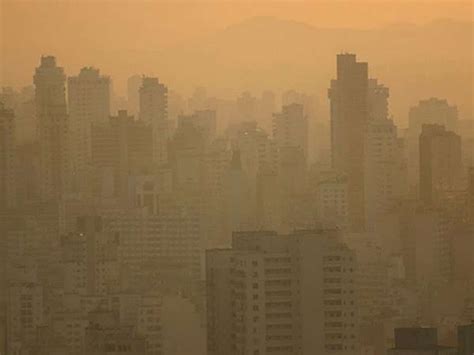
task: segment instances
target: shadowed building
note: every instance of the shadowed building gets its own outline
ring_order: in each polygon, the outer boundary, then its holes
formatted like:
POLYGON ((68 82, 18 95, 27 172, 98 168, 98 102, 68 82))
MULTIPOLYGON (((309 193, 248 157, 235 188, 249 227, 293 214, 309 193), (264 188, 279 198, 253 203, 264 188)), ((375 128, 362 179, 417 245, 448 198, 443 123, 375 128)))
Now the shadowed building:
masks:
POLYGON ((103 123, 107 121, 110 114, 110 79, 106 76, 101 76, 99 70, 91 67, 83 67, 78 76, 68 78, 68 103, 70 122, 71 165, 73 184, 74 189, 80 191, 84 191, 88 176, 87 171, 90 166, 91 156, 91 132, 93 124, 103 123))
POLYGON ((169 137, 168 106, 168 90, 166 86, 159 82, 158 78, 152 77, 143 77, 141 86, 139 89, 139 120, 151 126, 153 133, 153 157, 154 163, 159 165, 166 164, 167 160, 167 141, 169 137))
POLYGON ((466 325, 458 326, 458 355, 472 355, 474 352, 474 321, 470 324, 466 325))
POLYGON ((119 111, 117 116, 112 117, 105 123, 96 124, 92 128, 92 164, 95 171, 95 191, 97 195, 104 197, 112 197, 119 198, 124 202, 128 201, 129 180, 130 176, 142 173, 151 170, 150 163, 152 159, 152 133, 149 125, 139 121, 135 121, 132 116, 128 115, 127 111, 119 111))
POLYGON ((364 229, 365 222, 364 211, 364 138, 366 125, 369 118, 368 91, 368 64, 364 62, 356 62, 356 54, 338 54, 337 59, 337 79, 331 81, 331 85, 328 94, 330 100, 332 165, 335 170, 346 173, 348 177, 348 207, 350 226, 354 231, 360 231, 364 229))
POLYGON ((438 337, 436 328, 395 328, 395 347, 388 350, 388 355, 457 355, 457 352, 455 348, 438 345, 438 337))
POLYGON ((455 131, 458 124, 458 111, 456 106, 448 104, 448 100, 436 98, 430 98, 425 100, 421 100, 417 105, 410 108, 409 113, 409 123, 407 139, 407 147, 409 152, 408 159, 408 163, 409 181, 411 185, 416 185, 419 175, 419 137, 422 132, 422 126, 425 124, 431 124, 442 125, 449 131, 455 131))
POLYGON ((40 156, 40 167, 39 171, 40 179, 40 193, 43 200, 59 199, 68 191, 70 166, 68 140, 68 119, 65 92, 65 75, 62 67, 56 66, 56 58, 52 56, 43 56, 39 67, 37 67, 34 77, 36 108, 36 113, 38 124, 38 133, 40 156))
POLYGON ((420 176, 419 180, 420 192, 420 198, 426 205, 435 204, 443 195, 443 193, 458 189, 462 170, 461 138, 452 131, 447 131, 444 126, 436 125, 423 125, 421 134, 419 139, 420 165, 420 176))

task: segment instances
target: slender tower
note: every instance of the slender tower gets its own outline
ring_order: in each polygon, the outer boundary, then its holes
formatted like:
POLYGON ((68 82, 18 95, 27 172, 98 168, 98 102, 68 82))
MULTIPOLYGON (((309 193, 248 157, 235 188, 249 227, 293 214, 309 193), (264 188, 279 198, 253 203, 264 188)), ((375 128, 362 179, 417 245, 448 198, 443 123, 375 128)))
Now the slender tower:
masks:
POLYGON ((348 209, 351 229, 355 231, 364 230, 365 219, 364 206, 364 142, 366 125, 369 117, 368 90, 368 64, 364 62, 357 62, 355 54, 338 54, 337 59, 337 79, 331 81, 331 86, 328 92, 330 103, 332 164, 334 169, 348 175, 348 209))
POLYGON ((51 56, 42 56, 40 65, 36 70, 34 77, 36 109, 36 114, 38 125, 38 134, 40 161, 40 194, 43 201, 59 199, 68 189, 69 180, 68 178, 69 172, 68 145, 67 141, 68 135, 68 119, 65 92, 65 75, 62 67, 57 67, 55 57, 51 56))

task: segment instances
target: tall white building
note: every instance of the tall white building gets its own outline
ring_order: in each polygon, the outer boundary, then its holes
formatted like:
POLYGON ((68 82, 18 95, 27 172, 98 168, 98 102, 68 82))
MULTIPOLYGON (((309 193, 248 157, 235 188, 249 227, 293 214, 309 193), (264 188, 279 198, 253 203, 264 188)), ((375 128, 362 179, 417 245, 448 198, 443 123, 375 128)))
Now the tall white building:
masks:
POLYGON ((60 198, 69 188, 70 180, 69 176, 70 172, 70 165, 68 139, 68 119, 65 92, 65 75, 62 67, 56 66, 56 58, 52 56, 43 56, 39 67, 37 67, 34 77, 35 90, 36 112, 38 124, 38 132, 40 156, 40 166, 39 170, 40 182, 40 192, 42 200, 48 200, 60 198))
POLYGON ((68 78, 69 129, 70 133, 71 157, 71 169, 74 187, 78 190, 83 190, 80 185, 86 183, 85 178, 87 177, 86 170, 90 164, 91 156, 91 129, 93 124, 99 124, 107 122, 110 112, 110 79, 106 76, 101 76, 99 70, 91 67, 83 67, 78 76, 68 78))
POLYGON ((336 232, 320 230, 295 232, 291 235, 278 235, 274 232, 240 232, 234 234, 232 249, 208 250, 206 257, 208 354, 357 354, 359 349, 358 338, 358 321, 354 280, 355 260, 353 252, 338 240, 336 232))

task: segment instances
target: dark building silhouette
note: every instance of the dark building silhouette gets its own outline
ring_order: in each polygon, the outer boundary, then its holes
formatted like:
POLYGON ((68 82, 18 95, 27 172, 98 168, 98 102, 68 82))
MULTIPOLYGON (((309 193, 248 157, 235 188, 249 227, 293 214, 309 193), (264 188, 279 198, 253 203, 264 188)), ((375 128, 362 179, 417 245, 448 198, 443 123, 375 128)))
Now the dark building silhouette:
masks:
POLYGON ((442 197, 444 192, 455 190, 460 186, 459 182, 461 177, 462 169, 461 139, 458 135, 451 131, 447 131, 444 126, 436 125, 423 125, 421 134, 419 139, 420 175, 419 181, 420 191, 420 200, 429 205, 434 203, 442 197))
POLYGON ((89 175, 91 152, 91 135, 92 125, 107 122, 110 114, 110 77, 100 75, 100 70, 92 67, 83 67, 77 77, 68 77, 68 98, 69 120, 69 129, 70 133, 69 137, 72 180, 72 186, 75 191, 84 191, 89 175))
POLYGON ((70 161, 68 141, 68 119, 65 92, 65 75, 62 67, 56 66, 56 58, 52 56, 42 56, 40 66, 36 68, 34 79, 35 89, 36 111, 40 157, 39 180, 40 178, 40 193, 43 200, 57 199, 61 198, 68 189, 70 181, 69 177, 70 169, 70 161))
POLYGON ((395 347, 388 351, 388 355, 416 355, 420 354, 435 355, 456 355, 456 348, 448 347, 438 345, 438 334, 436 328, 395 328, 395 347))
POLYGON ((458 355, 470 355, 474 354, 474 322, 470 323, 472 324, 458 326, 458 355))
POLYGON ((458 124, 458 110, 456 106, 450 105, 446 99, 434 98, 430 98, 425 100, 420 100, 417 105, 410 108, 409 113, 409 125, 407 135, 407 148, 409 152, 408 159, 409 182, 414 186, 418 182, 419 172, 419 136, 422 131, 422 126, 425 124, 435 124, 444 126, 449 131, 455 131, 458 124))
POLYGON ((144 173, 151 168, 150 163, 152 159, 152 132, 149 125, 139 121, 135 121, 125 110, 118 112, 118 115, 110 118, 108 122, 94 125, 92 129, 92 162, 95 172, 96 197, 112 197, 120 198, 124 202, 128 201, 129 176, 135 174, 144 173))
POLYGON ((139 120, 151 126, 153 133, 153 160, 155 164, 160 165, 167 163, 167 142, 169 134, 168 109, 168 90, 166 86, 159 82, 158 78, 152 77, 143 77, 142 84, 139 89, 139 120))
POLYGON ((347 174, 349 178, 349 211, 350 225, 353 230, 359 231, 364 229, 365 220, 364 213, 364 135, 369 113, 368 96, 368 64, 364 62, 357 62, 355 54, 338 54, 337 59, 337 79, 331 81, 331 86, 328 93, 330 101, 331 125, 331 139, 332 161, 333 168, 347 174))

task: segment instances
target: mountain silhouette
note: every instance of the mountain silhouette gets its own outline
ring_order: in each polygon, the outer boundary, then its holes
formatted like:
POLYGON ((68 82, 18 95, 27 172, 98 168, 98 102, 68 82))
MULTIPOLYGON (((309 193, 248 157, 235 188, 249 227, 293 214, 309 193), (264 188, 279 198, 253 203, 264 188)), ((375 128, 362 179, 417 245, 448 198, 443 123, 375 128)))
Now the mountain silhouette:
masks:
POLYGON ((318 28, 303 23, 283 20, 271 17, 254 17, 226 28, 209 36, 198 38, 159 52, 135 53, 146 56, 141 60, 151 61, 161 77, 177 87, 185 87, 191 83, 216 88, 234 87, 238 90, 250 89, 256 93, 267 88, 304 90, 317 94, 322 102, 326 102, 326 92, 330 79, 335 76, 335 55, 342 52, 355 52, 360 60, 368 61, 370 76, 376 77, 390 88, 392 111, 396 119, 403 122, 406 118, 409 107, 421 99, 434 96, 447 98, 450 102, 459 105, 461 117, 472 118, 472 69, 474 63, 472 53, 473 40, 472 36, 473 22, 460 22, 442 19, 420 26, 406 23, 371 29, 333 28, 318 28))

